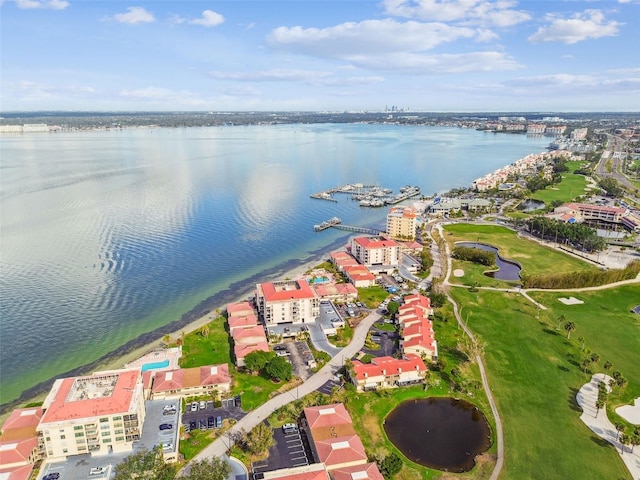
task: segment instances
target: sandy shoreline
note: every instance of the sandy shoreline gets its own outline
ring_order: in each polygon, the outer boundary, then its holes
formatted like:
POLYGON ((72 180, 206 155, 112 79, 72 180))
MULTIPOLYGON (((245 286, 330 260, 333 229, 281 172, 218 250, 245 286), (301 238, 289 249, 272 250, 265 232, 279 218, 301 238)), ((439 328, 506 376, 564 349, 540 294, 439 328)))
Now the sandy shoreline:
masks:
POLYGON ((181 316, 181 318, 163 326, 134 338, 118 348, 93 362, 59 374, 24 391, 17 399, 0 405, 0 420, 14 409, 29 403, 43 401, 55 380, 59 378, 89 374, 96 371, 118 369, 149 352, 161 347, 162 338, 168 334, 174 339, 180 336, 181 332, 191 333, 214 319, 216 310, 225 311, 227 303, 245 300, 251 296, 257 283, 287 278, 297 278, 326 259, 329 253, 343 248, 349 235, 338 239, 333 243, 314 252, 305 260, 292 259, 275 267, 230 285, 227 289, 210 296, 181 316))

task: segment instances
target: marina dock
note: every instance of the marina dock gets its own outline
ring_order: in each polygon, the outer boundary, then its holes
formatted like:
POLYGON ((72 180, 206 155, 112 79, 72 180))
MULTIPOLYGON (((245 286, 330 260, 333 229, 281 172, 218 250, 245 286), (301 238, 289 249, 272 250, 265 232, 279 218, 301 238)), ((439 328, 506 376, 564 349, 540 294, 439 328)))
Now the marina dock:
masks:
POLYGON ((384 231, 382 230, 369 228, 350 225, 342 224, 341 219, 334 217, 326 221, 324 221, 320 224, 314 225, 314 231, 319 232, 327 229, 332 227, 337 229, 373 235, 377 235, 384 231))
POLYGON ((394 195, 391 189, 387 188, 383 188, 377 185, 367 185, 360 183, 353 183, 335 187, 322 191, 311 194, 310 197, 313 198, 335 202, 339 201, 334 196, 334 194, 350 194, 351 200, 358 201, 360 206, 365 207, 382 207, 386 205, 393 205, 420 194, 420 188, 416 186, 412 186, 408 185, 400 189, 400 193, 394 195))

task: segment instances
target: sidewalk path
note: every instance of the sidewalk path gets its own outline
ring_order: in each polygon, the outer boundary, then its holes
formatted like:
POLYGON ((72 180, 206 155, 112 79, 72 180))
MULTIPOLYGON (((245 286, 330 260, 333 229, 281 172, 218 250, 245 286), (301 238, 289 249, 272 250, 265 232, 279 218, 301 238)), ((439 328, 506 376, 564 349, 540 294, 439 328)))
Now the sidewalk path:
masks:
POLYGON ((587 426, 591 430, 596 434, 614 446, 631 474, 633 479, 640 479, 640 449, 634 449, 634 453, 631 453, 631 446, 624 447, 624 454, 621 453, 621 444, 617 439, 618 433, 615 427, 609 420, 606 413, 606 409, 602 409, 598 410, 595 405, 598 397, 598 384, 603 381, 609 390, 608 384, 612 377, 602 374, 594 374, 590 382, 582 386, 576 396, 577 402, 584 411, 580 418, 587 426))
POLYGON ((298 387, 270 399, 256 409, 250 412, 221 436, 195 456, 192 461, 202 460, 211 457, 220 457, 226 454, 231 442, 230 438, 243 430, 247 432, 265 420, 277 409, 318 389, 333 377, 339 368, 343 366, 345 360, 350 359, 363 347, 368 331, 374 323, 380 319, 380 314, 372 312, 355 328, 353 340, 336 355, 319 371, 298 387))

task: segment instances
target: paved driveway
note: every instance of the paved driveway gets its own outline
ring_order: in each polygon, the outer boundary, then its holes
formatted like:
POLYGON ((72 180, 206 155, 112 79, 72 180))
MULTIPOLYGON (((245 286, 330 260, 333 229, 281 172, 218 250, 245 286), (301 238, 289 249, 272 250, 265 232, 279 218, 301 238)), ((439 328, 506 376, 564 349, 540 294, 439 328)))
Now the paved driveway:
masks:
POLYGON ((310 337, 312 343, 317 350, 323 351, 329 354, 332 358, 336 356, 341 350, 341 349, 334 346, 329 342, 321 327, 316 324, 308 324, 309 329, 310 337))

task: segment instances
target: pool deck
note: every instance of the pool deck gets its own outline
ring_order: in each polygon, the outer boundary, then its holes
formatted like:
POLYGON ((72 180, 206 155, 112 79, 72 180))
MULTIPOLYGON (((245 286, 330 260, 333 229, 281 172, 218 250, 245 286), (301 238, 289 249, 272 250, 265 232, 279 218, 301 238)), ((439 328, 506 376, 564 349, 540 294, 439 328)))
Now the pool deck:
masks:
POLYGON ((161 349, 152 351, 124 366, 128 369, 141 368, 146 364, 161 362, 165 360, 169 360, 169 366, 152 369, 157 371, 168 370, 175 370, 179 368, 178 361, 182 354, 182 350, 180 346, 175 348, 161 349))

